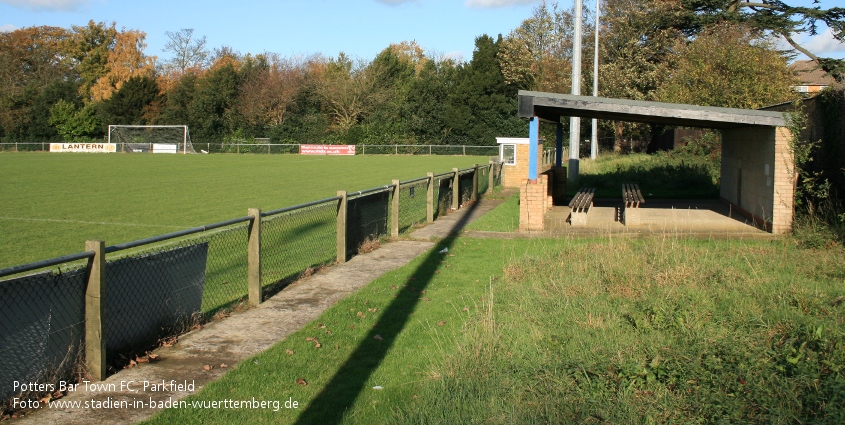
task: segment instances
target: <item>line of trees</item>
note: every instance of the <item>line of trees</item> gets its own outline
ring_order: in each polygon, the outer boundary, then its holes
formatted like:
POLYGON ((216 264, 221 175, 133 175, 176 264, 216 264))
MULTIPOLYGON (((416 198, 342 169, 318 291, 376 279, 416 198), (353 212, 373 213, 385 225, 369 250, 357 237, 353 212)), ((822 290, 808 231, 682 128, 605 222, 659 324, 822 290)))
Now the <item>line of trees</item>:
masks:
MULTIPOLYGON (((354 59, 342 54, 333 59, 321 55, 287 58, 274 53, 242 54, 227 46, 209 50, 204 39, 189 29, 166 33, 169 41, 164 49, 173 57, 166 62, 145 54, 145 32, 117 28, 115 23, 92 22, 69 29, 41 26, 0 33, 0 139, 7 141, 45 141, 102 138, 108 124, 188 124, 195 143, 268 137, 274 142, 309 142, 355 144, 495 144, 495 136, 523 136, 526 124, 516 117, 517 89, 568 92, 571 67, 572 11, 542 2, 522 24, 504 37, 477 36, 472 58, 464 63, 426 52, 414 41, 391 44, 371 60, 354 59)), ((602 6, 600 96, 751 108, 795 99, 793 76, 787 69, 788 52, 777 50, 772 34, 785 35, 791 43, 795 33, 815 31, 815 20, 823 20, 842 38, 842 12, 837 8, 815 13, 804 21, 777 19, 807 12, 770 0, 761 3, 684 0, 606 0, 602 6)), ((605 122, 599 131, 616 137, 616 149, 624 149, 622 141, 646 137, 652 129, 637 124, 605 122)), ((583 56, 585 93, 593 77, 591 44, 583 56)), ((835 75, 842 62, 820 58, 818 62, 835 75)), ((593 19, 588 19, 586 37, 594 32, 593 19)))

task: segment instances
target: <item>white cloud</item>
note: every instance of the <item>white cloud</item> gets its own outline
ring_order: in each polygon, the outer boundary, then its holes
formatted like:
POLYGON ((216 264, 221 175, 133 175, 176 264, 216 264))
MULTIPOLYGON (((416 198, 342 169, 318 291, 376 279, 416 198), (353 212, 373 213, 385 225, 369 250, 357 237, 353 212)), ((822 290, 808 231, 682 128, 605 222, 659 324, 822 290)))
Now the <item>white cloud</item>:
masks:
POLYGON ((83 6, 91 2, 91 0, 0 0, 0 3, 5 3, 16 7, 25 8, 33 10, 44 10, 67 11, 74 11, 80 9, 80 6, 83 6))
POLYGON ((5 25, 0 25, 0 33, 10 32, 14 31, 18 29, 19 28, 11 24, 3 24, 5 25))
POLYGON ((823 32, 807 40, 803 40, 803 46, 813 53, 819 54, 840 53, 845 52, 845 43, 839 41, 834 38, 832 31, 829 27, 823 32))
POLYGON ((458 51, 451 51, 453 52, 446 53, 442 55, 442 58, 452 60, 456 63, 462 63, 463 61, 464 56, 462 52, 458 51))
MULTIPOLYGON (((826 57, 841 58, 845 58, 845 43, 839 41, 834 38, 831 30, 828 28, 815 36, 811 36, 804 34, 798 34, 792 38, 801 46, 805 48, 815 55, 826 57)), ((776 39, 777 42, 776 47, 782 50, 793 51, 797 54, 796 59, 808 59, 805 55, 797 51, 782 37, 778 36, 776 39)))
POLYGON ((466 0, 465 6, 473 8, 495 8, 513 6, 527 5, 537 3, 540 1, 538 0, 466 0))

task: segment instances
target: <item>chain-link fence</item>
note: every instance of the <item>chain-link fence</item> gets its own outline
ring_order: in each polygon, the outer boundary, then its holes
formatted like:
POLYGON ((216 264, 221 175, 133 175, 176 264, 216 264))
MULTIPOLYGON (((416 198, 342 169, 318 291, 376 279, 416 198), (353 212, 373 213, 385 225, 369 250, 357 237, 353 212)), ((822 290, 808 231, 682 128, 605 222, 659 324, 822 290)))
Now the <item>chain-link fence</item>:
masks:
POLYGON ((346 248, 347 256, 350 257, 362 250, 367 250, 367 245, 374 243, 381 238, 389 235, 389 226, 390 208, 392 197, 391 186, 384 186, 379 188, 375 188, 348 194, 346 234, 347 247, 346 248))
POLYGON ((493 165, 485 167, 479 167, 478 172, 478 193, 486 193, 490 187, 490 175, 494 172, 493 167, 494 169, 493 165))
POLYGON ((452 206, 452 187, 454 179, 454 173, 443 173, 433 176, 434 180, 435 196, 434 200, 436 204, 434 210, 435 219, 448 213, 452 206))
POLYGON ((17 142, 15 143, 0 143, 0 152, 15 152, 38 151, 45 151, 45 152, 50 150, 50 142, 17 142))
POLYGON ((474 179, 475 175, 474 170, 470 169, 459 173, 459 190, 460 196, 459 203, 459 207, 461 207, 468 204, 468 202, 472 201, 474 197, 473 193, 474 187, 474 179))
POLYGON ((400 183, 399 198, 399 219, 398 230, 400 234, 409 232, 416 225, 427 222, 428 202, 427 193, 429 182, 428 177, 400 183))
MULTIPOLYGON (((498 158, 499 152, 499 146, 445 145, 363 145, 356 145, 356 154, 361 155, 440 155, 463 156, 488 156, 492 158, 498 158)), ((198 153, 273 154, 299 154, 301 144, 287 143, 212 143, 192 142, 193 149, 198 153)), ((0 152, 31 151, 50 151, 50 141, 43 142, 22 142, 0 143, 0 152)), ((135 152, 124 143, 116 143, 116 152, 135 152)), ((137 151, 151 152, 152 148, 137 151)), ((53 143, 66 143, 61 141, 53 141, 53 143)), ((181 152, 181 144, 178 151, 181 152)))
POLYGON ((223 309, 229 308, 243 301, 247 295, 247 258, 248 218, 244 217, 230 222, 218 223, 190 231, 188 236, 163 239, 177 234, 165 235, 160 242, 145 243, 141 241, 107 248, 108 253, 122 252, 107 262, 104 331, 109 363, 116 363, 118 355, 148 348, 163 338, 180 333, 223 309), (128 253, 138 245, 138 250, 128 253))
POLYGON ((270 287, 269 291, 276 291, 287 284, 297 279, 304 273, 310 273, 322 266, 332 263, 336 260, 336 241, 338 196, 328 199, 281 210, 263 213, 261 236, 262 287, 270 287))
POLYGON ((489 187, 490 176, 496 182, 501 168, 491 164, 401 182, 269 212, 251 211, 248 216, 114 246, 36 263, 0 270, 0 295, 0 401, 22 394, 13 382, 72 380, 71 375, 82 370, 81 364, 93 367, 82 347, 103 346, 102 362, 117 370, 128 356, 152 348, 158 341, 184 331, 224 310, 248 300, 254 304, 260 303, 265 293, 272 293, 324 265, 347 260, 383 237, 410 232, 414 226, 444 215, 455 205, 464 205, 489 187), (101 340, 86 341, 86 327, 99 322, 101 340), (85 295, 95 287, 102 306, 91 310, 85 295))
POLYGON ((3 402, 18 394, 25 396, 36 395, 14 383, 49 382, 61 380, 75 381, 74 373, 79 371, 85 335, 85 301, 87 265, 78 261, 94 254, 81 253, 42 262, 41 268, 37 262, 30 267, 7 269, 6 276, 17 274, 18 276, 0 282, 0 411, 3 407, 3 402), (25 272, 30 272, 25 276, 19 276, 25 272))
POLYGON ((499 146, 439 145, 356 145, 356 153, 362 155, 450 155, 454 156, 461 155, 498 157, 499 151, 499 146))

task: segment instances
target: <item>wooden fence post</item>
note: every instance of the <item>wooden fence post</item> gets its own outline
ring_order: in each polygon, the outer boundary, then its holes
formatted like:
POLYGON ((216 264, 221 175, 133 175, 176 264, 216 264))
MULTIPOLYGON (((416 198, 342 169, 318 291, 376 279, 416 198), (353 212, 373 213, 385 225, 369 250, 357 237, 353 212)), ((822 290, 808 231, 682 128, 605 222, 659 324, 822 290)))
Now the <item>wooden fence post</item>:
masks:
POLYGON ((400 180, 392 180, 393 190, 392 208, 391 215, 391 237, 398 237, 399 235, 400 199, 401 190, 400 187, 400 180))
POLYGON ((460 205, 460 189, 459 172, 458 168, 453 168, 454 175, 453 179, 452 190, 452 209, 455 210, 459 209, 460 205))
POLYGON ((434 186, 435 178, 432 172, 427 173, 428 178, 427 197, 427 223, 434 223, 434 186))
POLYGON ((262 276, 261 257, 261 213, 260 209, 250 208, 247 214, 253 218, 250 222, 248 233, 248 289, 249 303, 252 305, 260 305, 263 301, 263 294, 261 280, 262 276))
POLYGON ((347 210, 348 200, 346 191, 338 191, 336 195, 342 198, 339 201, 337 215, 337 224, 336 231, 337 235, 336 240, 336 255, 338 264, 348 261, 347 256, 347 210))
POLYGON ((94 251, 94 257, 89 260, 85 302, 85 363, 88 371, 94 380, 100 381, 106 378, 107 373, 106 362, 106 348, 104 334, 104 320, 105 302, 104 298, 106 281, 105 242, 100 240, 88 240, 85 245, 85 251, 94 251))

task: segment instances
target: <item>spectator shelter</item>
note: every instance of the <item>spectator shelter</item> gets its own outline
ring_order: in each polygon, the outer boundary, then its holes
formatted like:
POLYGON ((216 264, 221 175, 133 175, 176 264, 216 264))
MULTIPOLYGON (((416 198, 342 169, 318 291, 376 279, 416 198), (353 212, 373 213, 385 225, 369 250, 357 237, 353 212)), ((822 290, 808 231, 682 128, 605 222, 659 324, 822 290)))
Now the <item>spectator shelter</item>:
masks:
MULTIPOLYGON (((538 144, 540 121, 555 123, 558 127, 557 152, 563 152, 561 124, 563 118, 571 116, 677 126, 718 129, 722 136, 721 177, 720 198, 731 205, 733 209, 751 218, 760 226, 775 234, 782 234, 791 230, 793 218, 793 159, 789 144, 790 134, 782 112, 698 106, 692 105, 628 100, 527 91, 520 91, 518 95, 518 112, 520 117, 529 119, 529 137, 534 141, 527 145, 534 150, 538 144)), ((537 160, 529 162, 528 178, 521 185, 522 195, 525 199, 521 202, 520 227, 525 230, 543 230, 543 218, 550 205, 547 199, 549 180, 538 173, 537 160)), ((562 158, 558 155, 555 166, 561 166, 562 158)), ((577 166, 577 159, 570 159, 570 166, 577 166)), ((537 152, 532 151, 528 158, 537 158, 537 152)))

